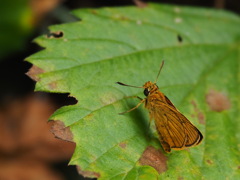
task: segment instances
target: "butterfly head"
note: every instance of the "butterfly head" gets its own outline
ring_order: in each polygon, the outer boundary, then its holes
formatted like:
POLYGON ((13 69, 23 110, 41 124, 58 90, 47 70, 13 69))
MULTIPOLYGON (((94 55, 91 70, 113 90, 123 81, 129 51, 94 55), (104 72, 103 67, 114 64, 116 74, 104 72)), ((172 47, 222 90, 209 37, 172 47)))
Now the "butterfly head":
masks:
POLYGON ((153 82, 149 81, 147 82, 143 85, 144 91, 145 92, 143 92, 145 96, 149 96, 147 95, 151 94, 157 90, 158 90, 158 85, 157 87, 156 83, 151 83, 153 82))

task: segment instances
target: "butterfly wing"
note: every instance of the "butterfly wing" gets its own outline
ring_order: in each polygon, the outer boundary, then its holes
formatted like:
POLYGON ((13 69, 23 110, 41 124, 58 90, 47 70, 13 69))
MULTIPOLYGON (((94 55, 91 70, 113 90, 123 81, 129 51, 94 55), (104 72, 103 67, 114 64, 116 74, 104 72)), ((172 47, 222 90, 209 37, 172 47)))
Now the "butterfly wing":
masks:
POLYGON ((166 152, 170 152, 171 148, 179 150, 188 147, 194 146, 200 143, 201 142, 203 137, 201 133, 184 115, 179 112, 171 102, 169 99, 166 99, 166 103, 160 100, 156 99, 155 99, 150 110, 150 116, 154 118, 157 130, 159 134, 161 143, 163 147, 166 152), (169 101, 170 103, 167 102, 169 101))

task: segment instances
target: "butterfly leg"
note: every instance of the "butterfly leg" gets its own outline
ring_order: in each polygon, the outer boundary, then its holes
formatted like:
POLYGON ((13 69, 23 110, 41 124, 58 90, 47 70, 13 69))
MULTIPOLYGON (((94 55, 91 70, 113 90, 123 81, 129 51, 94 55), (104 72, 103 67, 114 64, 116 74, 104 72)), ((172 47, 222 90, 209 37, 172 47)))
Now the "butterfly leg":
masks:
POLYGON ((142 101, 143 99, 138 96, 128 96, 125 98, 137 98, 142 101))
POLYGON ((127 111, 120 113, 119 114, 121 115, 132 111, 139 107, 141 104, 145 102, 145 99, 142 99, 135 107, 127 111))
POLYGON ((135 96, 135 98, 137 98, 142 101, 143 99, 138 96, 135 96))

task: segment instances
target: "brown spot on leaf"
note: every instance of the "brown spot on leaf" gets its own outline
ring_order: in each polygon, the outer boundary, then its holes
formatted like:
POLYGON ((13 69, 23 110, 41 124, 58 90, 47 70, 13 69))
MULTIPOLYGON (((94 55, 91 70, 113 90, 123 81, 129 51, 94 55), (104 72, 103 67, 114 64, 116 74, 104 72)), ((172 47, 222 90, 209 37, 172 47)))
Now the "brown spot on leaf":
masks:
POLYGON ((91 13, 96 15, 97 14, 98 14, 96 10, 90 10, 91 13))
POLYGON ((51 131, 55 136, 55 137, 66 141, 73 142, 73 136, 72 132, 71 132, 69 127, 65 127, 64 123, 62 121, 56 120, 58 121, 52 121, 50 122, 52 126, 51 127, 51 131))
POLYGON ((95 178, 99 178, 100 176, 100 174, 96 172, 88 171, 83 171, 80 166, 76 166, 77 168, 78 173, 85 177, 95 178))
POLYGON ((214 161, 210 160, 205 161, 209 164, 213 164, 213 162, 214 161))
POLYGON ((203 113, 201 112, 196 103, 193 99, 191 102, 192 106, 193 104, 194 110, 194 111, 197 115, 196 116, 194 114, 193 117, 196 117, 197 116, 198 120, 200 124, 205 124, 205 117, 203 113))
POLYGON ((117 99, 115 94, 113 93, 106 93, 106 94, 100 97, 100 101, 101 101, 103 105, 108 105, 116 101, 117 99))
POLYGON ((197 118, 198 116, 199 123, 201 124, 205 124, 205 117, 203 113, 201 112, 199 112, 197 118))
POLYGON ((162 153, 153 147, 152 146, 148 146, 150 147, 147 147, 139 161, 141 165, 148 165, 156 169, 158 172, 159 173, 165 172, 167 169, 167 157, 162 153))
POLYGON ((64 34, 62 31, 58 31, 54 32, 49 32, 51 33, 47 34, 47 38, 51 39, 54 38, 62 38, 64 34))
POLYGON ((92 113, 89 114, 84 117, 84 118, 86 121, 89 120, 93 120, 93 118, 94 114, 92 113))
POLYGON ((210 90, 208 94, 206 96, 206 100, 209 107, 212 111, 220 112, 228 109, 232 106, 231 105, 229 98, 227 96, 220 92, 218 92, 214 90, 210 90))
POLYGON ((184 178, 180 176, 179 178, 178 176, 178 180, 184 180, 184 178))
POLYGON ((57 88, 57 83, 56 82, 52 82, 48 84, 49 89, 53 90, 57 88))
POLYGON ((123 142, 119 143, 119 146, 124 149, 126 148, 126 142, 123 142))
POLYGON ((118 18, 124 21, 130 20, 129 19, 129 18, 125 16, 121 16, 118 18))
POLYGON ((134 4, 138 7, 140 8, 144 8, 148 6, 147 3, 144 2, 140 0, 134 0, 134 4))
POLYGON ((194 107, 195 112, 197 108, 197 105, 195 101, 193 100, 192 99, 191 103, 194 107))
POLYGON ((37 76, 40 74, 44 73, 44 70, 34 65, 33 65, 26 74, 28 76, 35 81, 39 81, 41 79, 37 76))

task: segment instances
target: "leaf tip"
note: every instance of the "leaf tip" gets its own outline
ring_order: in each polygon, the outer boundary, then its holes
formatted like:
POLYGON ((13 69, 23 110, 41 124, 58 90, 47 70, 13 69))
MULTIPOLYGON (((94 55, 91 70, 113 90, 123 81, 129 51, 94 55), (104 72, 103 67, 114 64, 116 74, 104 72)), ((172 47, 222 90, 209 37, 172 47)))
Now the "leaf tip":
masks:
POLYGON ((33 65, 26 74, 28 76, 35 81, 36 81, 36 82, 40 80, 40 79, 38 75, 44 73, 44 70, 34 65, 33 65))
POLYGON ((95 172, 91 171, 83 171, 80 166, 76 166, 78 173, 85 177, 98 178, 100 177, 100 173, 95 172))
POLYGON ((70 132, 70 128, 65 126, 64 123, 59 120, 55 121, 49 121, 52 123, 51 130, 50 130, 54 135, 57 138, 65 141, 72 142, 73 142, 73 135, 71 131, 70 132))

